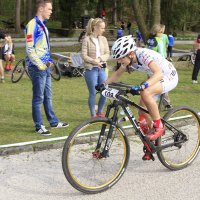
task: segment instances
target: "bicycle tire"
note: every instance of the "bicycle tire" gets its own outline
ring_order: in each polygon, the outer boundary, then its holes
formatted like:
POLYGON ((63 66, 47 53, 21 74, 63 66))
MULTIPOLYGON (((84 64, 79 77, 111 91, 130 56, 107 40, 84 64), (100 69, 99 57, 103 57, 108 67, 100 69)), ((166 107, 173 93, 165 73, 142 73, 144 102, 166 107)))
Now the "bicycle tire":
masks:
MULTIPOLYGON (((200 142, 200 120, 198 114, 193 110, 189 107, 183 106, 179 106, 181 107, 178 107, 168 111, 164 117, 164 119, 172 125, 177 129, 187 136, 187 140, 183 143, 171 146, 158 152, 157 153, 159 159, 164 166, 171 170, 178 170, 182 169, 186 167, 194 161, 197 155, 198 155, 200 142)), ((172 132, 166 124, 165 134, 157 140, 158 145, 166 144, 171 141, 171 142, 175 141, 175 137, 174 132, 172 132)), ((177 131, 174 128, 173 131, 177 131)))
POLYGON ((191 59, 191 55, 187 54, 188 55, 183 55, 178 58, 177 61, 190 61, 191 59))
MULTIPOLYGON (((64 145, 62 155, 62 165, 65 176, 69 183, 75 188, 80 191, 84 193, 91 194, 98 193, 106 190, 113 186, 122 176, 127 166, 129 160, 130 152, 130 148, 128 140, 126 135, 123 129, 119 125, 115 125, 112 139, 110 142, 111 147, 109 151, 109 156, 105 158, 95 158, 93 154, 96 148, 99 133, 101 129, 104 124, 106 127, 105 136, 101 138, 103 143, 105 142, 108 130, 110 126, 113 126, 110 119, 102 119, 98 118, 88 120, 82 123, 74 129, 67 139, 64 145)), ((99 150, 100 152, 104 146, 103 144, 99 150)))
POLYGON ((51 76, 54 80, 59 81, 61 78, 61 73, 58 66, 57 65, 53 60, 53 63, 50 67, 51 72, 51 76))
POLYGON ((22 77, 25 71, 25 61, 26 60, 22 59, 18 61, 14 68, 12 72, 11 79, 12 83, 16 83, 19 82, 19 81, 22 77))

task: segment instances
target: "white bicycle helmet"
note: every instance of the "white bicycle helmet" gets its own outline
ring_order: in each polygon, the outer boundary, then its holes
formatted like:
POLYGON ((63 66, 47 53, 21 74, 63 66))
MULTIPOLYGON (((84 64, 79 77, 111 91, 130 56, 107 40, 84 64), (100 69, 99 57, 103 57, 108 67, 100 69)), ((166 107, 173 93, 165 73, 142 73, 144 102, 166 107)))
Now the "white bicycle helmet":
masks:
POLYGON ((112 47, 111 52, 112 52, 112 56, 114 59, 118 59, 124 57, 130 53, 130 52, 135 50, 137 47, 134 39, 132 35, 130 35, 122 37, 115 41, 112 47))

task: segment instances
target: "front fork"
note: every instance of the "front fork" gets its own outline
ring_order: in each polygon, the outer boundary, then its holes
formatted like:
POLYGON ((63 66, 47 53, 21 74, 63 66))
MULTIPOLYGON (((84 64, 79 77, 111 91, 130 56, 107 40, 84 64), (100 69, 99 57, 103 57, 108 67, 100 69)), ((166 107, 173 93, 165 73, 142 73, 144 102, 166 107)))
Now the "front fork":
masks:
MULTIPOLYGON (((95 151, 94 153, 93 151, 93 157, 98 159, 105 158, 109 156, 109 151, 112 141, 112 136, 117 120, 117 114, 119 109, 118 105, 114 110, 114 112, 113 116, 111 120, 111 124, 109 128, 105 144, 103 148, 102 152, 100 151, 103 139, 105 135, 106 128, 106 124, 102 125, 98 140, 97 145, 95 151)), ((107 110, 105 115, 105 119, 106 118, 108 119, 110 112, 113 107, 112 105, 108 105, 107 110)))

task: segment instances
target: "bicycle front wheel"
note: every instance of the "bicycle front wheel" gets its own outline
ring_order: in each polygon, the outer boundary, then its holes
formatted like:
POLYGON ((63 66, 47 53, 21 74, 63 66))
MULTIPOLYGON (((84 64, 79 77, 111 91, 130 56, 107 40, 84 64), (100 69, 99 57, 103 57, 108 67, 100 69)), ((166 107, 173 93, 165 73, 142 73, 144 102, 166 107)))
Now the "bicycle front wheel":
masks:
POLYGON ((178 170, 182 169, 186 167, 193 162, 199 152, 200 138, 200 120, 198 115, 195 111, 188 107, 180 106, 182 107, 175 108, 171 110, 164 116, 164 120, 166 120, 165 127, 166 127, 165 134, 157 140, 159 146, 165 145, 173 143, 174 145, 162 150, 157 153, 159 159, 164 166, 171 170, 178 170), (168 122, 171 125, 167 125, 168 122))
POLYGON ((11 79, 12 83, 17 83, 22 77, 24 73, 25 69, 25 61, 26 60, 23 59, 19 60, 17 64, 15 66, 12 72, 12 74, 11 79))
POLYGON ((129 159, 130 149, 128 140, 123 130, 119 125, 115 125, 111 140, 109 140, 109 144, 110 148, 107 156, 102 157, 100 156, 103 151, 107 137, 109 128, 113 126, 110 120, 106 119, 91 119, 79 125, 70 135, 67 139, 64 145, 62 156, 62 163, 63 169, 65 176, 71 185, 78 190, 85 193, 91 194, 101 192, 108 189, 116 183, 122 176, 125 171, 129 159), (100 132, 102 132, 105 134, 100 138, 101 142, 101 148, 96 149, 99 136, 100 132))
POLYGON ((59 81, 61 78, 61 73, 58 66, 57 65, 53 60, 52 66, 51 64, 50 68, 51 72, 51 76, 54 80, 59 81))

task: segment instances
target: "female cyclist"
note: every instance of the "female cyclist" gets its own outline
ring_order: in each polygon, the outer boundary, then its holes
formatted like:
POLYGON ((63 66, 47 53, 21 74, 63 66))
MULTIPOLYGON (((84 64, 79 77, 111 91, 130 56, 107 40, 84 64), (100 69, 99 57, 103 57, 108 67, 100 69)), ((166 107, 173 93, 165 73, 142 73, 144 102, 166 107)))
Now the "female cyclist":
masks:
MULTIPOLYGON (((157 104, 154 95, 160 94, 168 92, 175 88, 178 82, 178 75, 176 70, 172 63, 165 59, 158 53, 152 50, 144 48, 138 48, 132 36, 125 36, 115 41, 112 47, 112 57, 118 61, 122 66, 108 78, 104 83, 104 85, 110 84, 118 79, 124 72, 128 72, 136 70, 141 71, 147 73, 149 78, 138 86, 134 86, 130 89, 132 94, 137 94, 139 90, 141 98, 140 101, 140 105, 144 106, 148 109, 150 116, 144 113, 139 113, 140 117, 143 116, 146 120, 147 124, 142 126, 141 128, 145 134, 149 137, 150 140, 155 140, 159 137, 163 135, 165 128, 161 121, 159 112, 157 104)), ((148 155, 144 155, 143 159, 148 161, 148 155)))

